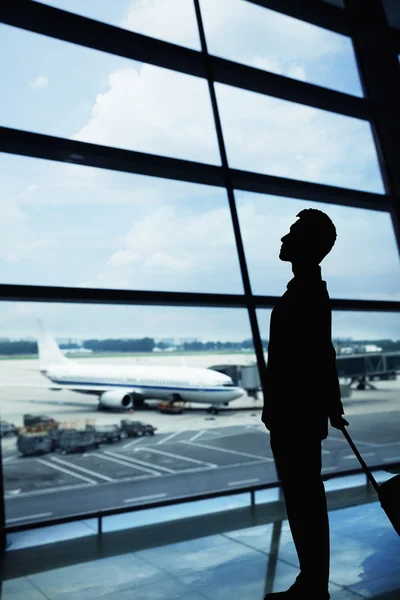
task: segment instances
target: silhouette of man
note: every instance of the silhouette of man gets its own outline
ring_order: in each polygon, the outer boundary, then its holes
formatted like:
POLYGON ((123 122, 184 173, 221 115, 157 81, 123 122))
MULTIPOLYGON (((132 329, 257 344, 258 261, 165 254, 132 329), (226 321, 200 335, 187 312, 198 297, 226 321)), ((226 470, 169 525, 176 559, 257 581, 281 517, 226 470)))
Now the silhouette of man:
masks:
POLYGON ((321 444, 328 434, 328 418, 333 427, 340 429, 349 423, 344 419, 336 363, 336 353, 331 341, 331 313, 330 300, 325 281, 321 279, 320 263, 333 247, 336 239, 336 229, 327 214, 315 209, 305 209, 298 214, 299 220, 292 225, 288 234, 283 237, 279 258, 292 263, 294 277, 287 285, 287 290, 276 304, 271 314, 268 361, 263 383, 264 391, 264 403, 262 421, 270 432, 270 442, 278 476, 283 492, 289 524, 300 563, 300 572, 294 584, 286 591, 266 595, 265 600, 290 600, 311 598, 326 600, 330 598, 328 588, 330 553, 329 523, 325 491, 321 476, 321 444))

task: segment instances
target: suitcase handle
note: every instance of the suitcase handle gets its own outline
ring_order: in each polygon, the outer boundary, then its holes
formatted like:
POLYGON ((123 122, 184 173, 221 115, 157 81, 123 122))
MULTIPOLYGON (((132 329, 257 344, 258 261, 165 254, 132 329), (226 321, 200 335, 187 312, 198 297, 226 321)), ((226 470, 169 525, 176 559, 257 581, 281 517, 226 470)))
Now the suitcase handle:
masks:
POLYGON ((354 452, 360 463, 369 480, 373 486, 379 496, 380 490, 379 486, 377 483, 370 470, 358 451, 351 438, 344 426, 341 429, 349 444, 354 452))

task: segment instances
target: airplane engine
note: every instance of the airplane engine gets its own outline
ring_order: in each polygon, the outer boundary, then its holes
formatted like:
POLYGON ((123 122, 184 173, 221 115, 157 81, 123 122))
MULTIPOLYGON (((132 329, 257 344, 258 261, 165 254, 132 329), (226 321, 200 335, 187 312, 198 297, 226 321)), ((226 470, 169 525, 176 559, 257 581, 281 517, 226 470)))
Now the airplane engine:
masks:
POLYGON ((100 404, 109 408, 121 408, 128 409, 132 408, 133 404, 133 394, 129 393, 125 393, 119 390, 109 391, 103 393, 100 397, 100 404))

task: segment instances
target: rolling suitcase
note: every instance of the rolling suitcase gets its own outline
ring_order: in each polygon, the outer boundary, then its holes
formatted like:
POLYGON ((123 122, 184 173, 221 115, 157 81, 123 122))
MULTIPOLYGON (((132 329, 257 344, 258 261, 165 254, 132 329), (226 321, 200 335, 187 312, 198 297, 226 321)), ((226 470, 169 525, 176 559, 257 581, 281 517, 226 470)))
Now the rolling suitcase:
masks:
POLYGON ((397 475, 381 484, 378 484, 373 476, 366 463, 365 463, 344 426, 342 431, 351 447, 358 459, 369 480, 377 493, 382 507, 398 535, 400 536, 400 474, 397 475))

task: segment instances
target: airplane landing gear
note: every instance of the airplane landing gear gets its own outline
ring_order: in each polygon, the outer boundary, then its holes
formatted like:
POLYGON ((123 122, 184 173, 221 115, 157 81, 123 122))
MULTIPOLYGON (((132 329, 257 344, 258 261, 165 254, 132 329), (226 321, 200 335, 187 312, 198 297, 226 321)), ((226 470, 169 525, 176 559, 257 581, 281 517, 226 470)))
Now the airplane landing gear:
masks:
POLYGON ((209 414, 216 415, 219 413, 219 409, 217 407, 213 406, 211 406, 207 411, 209 414))

